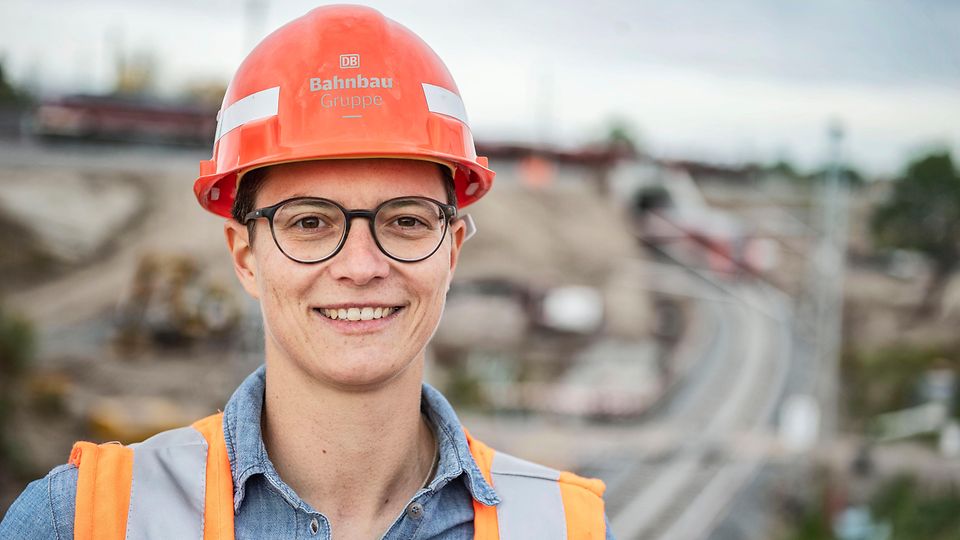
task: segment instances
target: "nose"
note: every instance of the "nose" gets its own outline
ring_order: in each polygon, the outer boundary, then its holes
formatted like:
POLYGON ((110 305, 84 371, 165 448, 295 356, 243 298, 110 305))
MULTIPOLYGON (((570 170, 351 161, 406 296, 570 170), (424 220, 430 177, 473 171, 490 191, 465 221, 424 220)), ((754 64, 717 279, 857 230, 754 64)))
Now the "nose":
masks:
POLYGON ((388 258, 379 249, 372 235, 366 219, 358 218, 351 226, 343 247, 339 253, 330 260, 329 270, 335 279, 349 281, 356 285, 364 285, 378 278, 384 278, 389 274, 390 268, 388 258))

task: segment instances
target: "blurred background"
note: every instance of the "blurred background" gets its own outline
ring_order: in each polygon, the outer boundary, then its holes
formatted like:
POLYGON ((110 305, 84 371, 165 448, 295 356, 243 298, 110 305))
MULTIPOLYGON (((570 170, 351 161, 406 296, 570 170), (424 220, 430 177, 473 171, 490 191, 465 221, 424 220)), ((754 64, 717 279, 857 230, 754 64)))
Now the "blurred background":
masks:
MULTIPOLYGON (((948 0, 661 2, 452 2, 397 0, 370 3, 418 33, 445 59, 461 89, 478 147, 498 173, 492 194, 470 209, 481 231, 465 248, 443 321, 428 352, 428 379, 454 401, 466 426, 491 445, 545 464, 603 478, 612 530, 620 539, 960 539, 960 402, 956 397, 960 367, 960 172, 960 4, 948 0)), ((44 0, 0 3, 0 421, 0 514, 29 482, 65 460, 75 439, 134 441, 221 409, 238 383, 263 360, 260 309, 236 284, 223 242, 221 220, 202 211, 190 191, 201 159, 208 159, 220 101, 233 70, 257 40, 316 4, 298 0, 44 0)))

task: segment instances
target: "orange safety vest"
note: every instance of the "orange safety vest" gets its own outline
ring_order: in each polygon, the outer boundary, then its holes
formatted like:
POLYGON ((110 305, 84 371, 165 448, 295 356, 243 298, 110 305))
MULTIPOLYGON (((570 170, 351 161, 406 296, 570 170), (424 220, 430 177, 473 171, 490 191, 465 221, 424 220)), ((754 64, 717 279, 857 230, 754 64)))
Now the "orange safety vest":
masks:
MULTIPOLYGON (((74 540, 124 540, 132 535, 137 538, 194 538, 208 540, 234 540, 233 480, 222 429, 222 412, 197 421, 190 426, 161 433, 141 443, 125 446, 115 443, 76 442, 68 462, 78 467, 74 540)), ((492 449, 466 433, 471 452, 486 480, 493 485, 501 501, 498 505, 488 506, 473 500, 475 540, 546 539, 601 540, 605 538, 603 482, 543 467, 492 449)))

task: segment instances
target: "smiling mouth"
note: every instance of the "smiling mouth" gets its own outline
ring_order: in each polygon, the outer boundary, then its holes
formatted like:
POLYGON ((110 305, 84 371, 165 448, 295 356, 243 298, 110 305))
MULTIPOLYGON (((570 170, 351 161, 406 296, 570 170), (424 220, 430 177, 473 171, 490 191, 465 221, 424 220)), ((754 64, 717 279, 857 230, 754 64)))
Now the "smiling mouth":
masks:
POLYGON ((358 307, 336 308, 314 308, 315 311, 324 317, 332 320, 353 321, 364 321, 375 320, 385 318, 403 309, 403 306, 376 307, 365 306, 356 306, 358 307))

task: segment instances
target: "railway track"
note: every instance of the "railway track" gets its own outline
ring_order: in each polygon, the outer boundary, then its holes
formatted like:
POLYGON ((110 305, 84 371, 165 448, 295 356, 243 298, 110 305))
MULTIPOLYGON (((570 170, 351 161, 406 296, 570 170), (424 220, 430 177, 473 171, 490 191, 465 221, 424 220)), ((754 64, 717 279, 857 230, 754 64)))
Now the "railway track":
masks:
POLYGON ((654 454, 634 451, 634 455, 608 456, 604 458, 622 465, 621 471, 605 471, 608 482, 607 507, 613 530, 619 539, 689 540, 708 537, 742 489, 754 476, 765 459, 762 454, 737 451, 739 438, 768 437, 775 409, 782 396, 790 359, 789 306, 778 296, 750 284, 736 286, 735 301, 699 301, 714 330, 689 378, 652 422, 664 425, 663 429, 685 434, 676 438, 674 449, 654 454))

